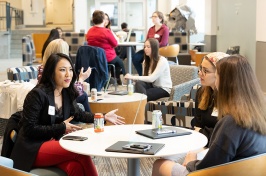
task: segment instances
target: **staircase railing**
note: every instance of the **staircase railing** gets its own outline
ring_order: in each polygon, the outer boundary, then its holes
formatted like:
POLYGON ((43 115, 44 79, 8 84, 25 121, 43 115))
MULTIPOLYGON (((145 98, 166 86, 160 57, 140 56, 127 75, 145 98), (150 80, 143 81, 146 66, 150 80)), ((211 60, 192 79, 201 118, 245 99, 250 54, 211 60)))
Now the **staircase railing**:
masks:
POLYGON ((16 20, 14 21, 15 27, 19 26, 24 24, 23 18, 24 15, 23 10, 17 8, 11 7, 9 2, 1 1, 0 2, 0 31, 10 31, 13 23, 12 24, 12 19, 16 20))

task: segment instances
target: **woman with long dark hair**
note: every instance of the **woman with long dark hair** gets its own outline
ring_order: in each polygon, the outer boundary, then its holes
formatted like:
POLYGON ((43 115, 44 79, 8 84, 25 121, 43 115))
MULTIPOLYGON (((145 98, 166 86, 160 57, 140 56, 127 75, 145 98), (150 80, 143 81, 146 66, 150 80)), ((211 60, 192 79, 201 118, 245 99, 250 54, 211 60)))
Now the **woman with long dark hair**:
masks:
MULTIPOLYGON (((29 92, 24 102, 23 111, 23 115, 20 124, 21 127, 18 133, 18 135, 11 154, 11 157, 14 161, 14 167, 21 170, 28 171, 33 167, 42 167, 55 166, 65 171, 69 175, 77 176, 78 175, 84 176, 91 175, 93 176, 98 175, 95 167, 89 155, 88 156, 77 154, 64 150, 60 145, 58 140, 65 134, 81 129, 81 127, 74 125, 69 122, 72 120, 89 123, 93 123, 94 118, 94 114, 83 111, 77 106, 76 100, 78 93, 74 85, 77 76, 73 69, 73 65, 68 55, 59 53, 57 54, 52 54, 48 59, 44 68, 40 82, 36 87, 29 92)), ((114 121, 121 118, 115 114, 116 109, 105 114, 105 118, 114 121)))
POLYGON ((144 45, 144 52, 145 52, 143 65, 144 69, 143 68, 144 75, 142 76, 135 76, 128 74, 125 77, 125 79, 129 79, 137 81, 135 85, 135 92, 147 94, 147 101, 151 101, 156 100, 163 97, 169 97, 172 86, 172 83, 170 75, 170 70, 168 62, 166 58, 162 56, 159 56, 159 43, 156 39, 152 38, 148 38, 150 39, 147 39, 144 45))

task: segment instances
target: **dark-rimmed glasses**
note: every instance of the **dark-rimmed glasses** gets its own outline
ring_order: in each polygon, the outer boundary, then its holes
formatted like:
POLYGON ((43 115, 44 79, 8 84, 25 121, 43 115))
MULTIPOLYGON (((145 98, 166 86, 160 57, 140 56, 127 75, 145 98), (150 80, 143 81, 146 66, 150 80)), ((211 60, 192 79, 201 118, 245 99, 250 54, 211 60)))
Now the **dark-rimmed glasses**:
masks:
POLYGON ((198 68, 198 75, 200 71, 204 77, 205 75, 206 77, 206 74, 214 73, 216 72, 211 72, 205 68, 204 67, 203 68, 201 64, 198 68))

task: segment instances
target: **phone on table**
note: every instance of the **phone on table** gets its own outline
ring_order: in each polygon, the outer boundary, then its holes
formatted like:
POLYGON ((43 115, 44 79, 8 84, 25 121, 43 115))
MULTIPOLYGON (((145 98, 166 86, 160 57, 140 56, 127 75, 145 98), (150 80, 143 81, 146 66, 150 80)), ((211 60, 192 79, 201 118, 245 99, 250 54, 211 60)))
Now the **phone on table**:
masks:
POLYGON ((121 148, 128 150, 132 150, 136 151, 143 152, 150 150, 152 146, 149 144, 128 144, 124 146, 121 148))
POLYGON ((65 136, 61 139, 68 140, 79 141, 83 141, 89 139, 87 137, 79 136, 65 136))

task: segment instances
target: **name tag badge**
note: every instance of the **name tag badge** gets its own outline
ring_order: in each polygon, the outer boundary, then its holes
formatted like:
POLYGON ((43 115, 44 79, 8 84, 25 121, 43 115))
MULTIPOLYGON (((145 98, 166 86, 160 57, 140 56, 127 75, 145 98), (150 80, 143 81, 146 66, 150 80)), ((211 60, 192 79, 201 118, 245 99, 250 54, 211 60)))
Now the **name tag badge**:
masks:
POLYGON ((215 108, 214 108, 212 113, 211 116, 213 116, 218 117, 218 110, 215 108))
POLYGON ((155 34, 154 37, 155 39, 161 37, 157 34, 155 34))
POLYGON ((55 115, 55 107, 54 106, 50 106, 49 104, 48 114, 51 115, 55 115))

